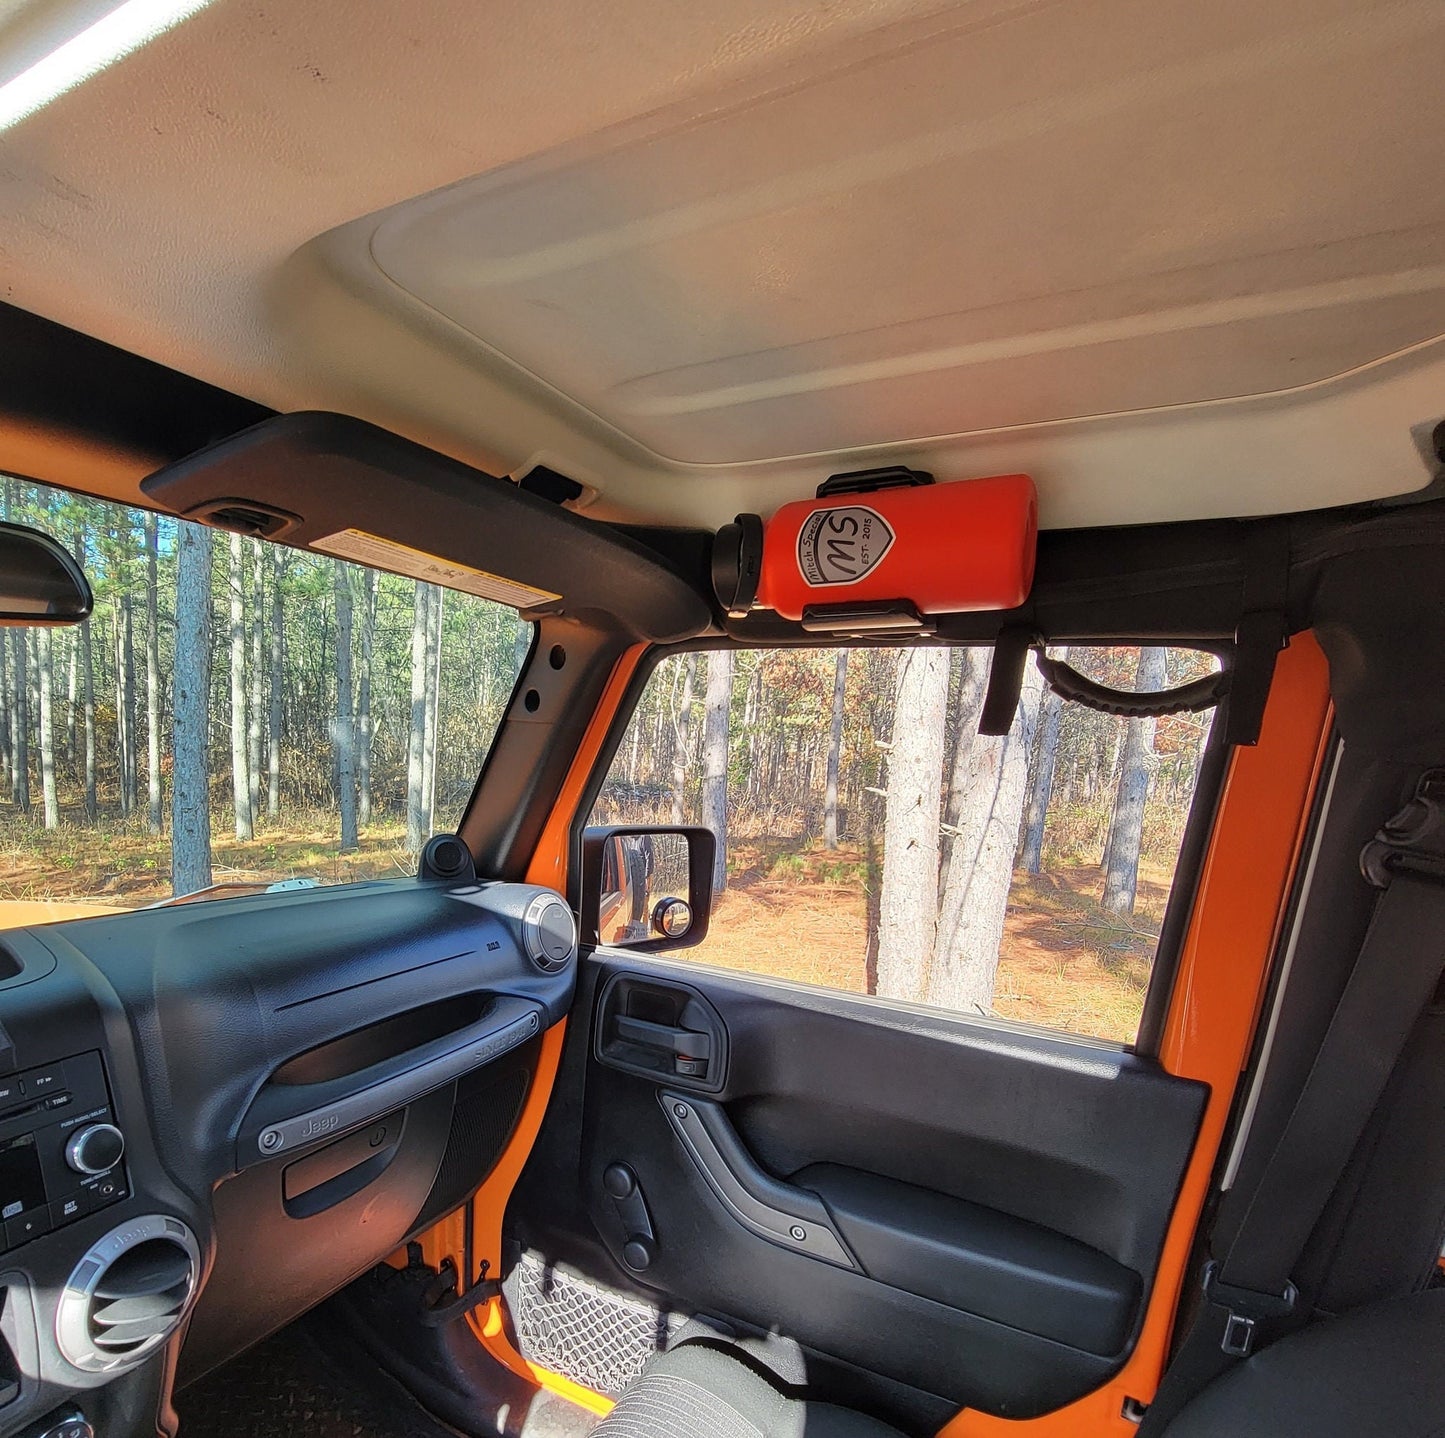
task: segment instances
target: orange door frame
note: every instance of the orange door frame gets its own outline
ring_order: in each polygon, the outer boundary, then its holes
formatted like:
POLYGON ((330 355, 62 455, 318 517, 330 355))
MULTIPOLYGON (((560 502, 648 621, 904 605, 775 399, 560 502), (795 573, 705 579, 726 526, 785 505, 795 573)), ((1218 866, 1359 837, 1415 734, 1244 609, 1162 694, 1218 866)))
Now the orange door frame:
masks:
MULTIPOLYGON (((1249 1055, 1328 745, 1332 720, 1326 660, 1311 634, 1296 635, 1279 659, 1258 746, 1235 750, 1229 764, 1166 1019, 1159 1061, 1166 1072, 1206 1082, 1210 1090, 1199 1134, 1169 1226, 1139 1341, 1119 1375, 1094 1393, 1043 1418, 1013 1422, 972 1411, 962 1412, 942 1429, 938 1438, 1133 1438, 1138 1425, 1123 1416, 1126 1401, 1149 1402, 1162 1376, 1199 1219, 1207 1198, 1235 1091, 1249 1055)), ((637 645, 620 658, 593 716, 529 868, 528 880, 566 891, 573 825, 606 739, 646 649, 637 645)), ((505 1207, 544 1117, 561 1057, 565 1020, 545 1033, 536 1075, 514 1136, 473 1202, 473 1250, 499 1274, 505 1207)), ((525 1360, 510 1341, 500 1300, 494 1300, 468 1317, 474 1332, 489 1352, 518 1375, 599 1415, 611 1410, 612 1400, 525 1360)), ((466 1219, 459 1211, 422 1236, 423 1257, 434 1266, 449 1256, 461 1273, 466 1219)))
MULTIPOLYGON (((644 644, 628 648, 614 667, 576 753, 527 871, 527 882, 546 885, 564 893, 567 889, 573 828, 605 743, 646 650, 644 644)), ((536 1071, 518 1123, 498 1162, 472 1201, 472 1252, 493 1276, 502 1273, 502 1228, 506 1206, 532 1148, 550 1100, 561 1058, 566 1025, 565 1018, 543 1034, 536 1071)), ((528 1361, 516 1349, 508 1335, 502 1301, 495 1298, 468 1315, 469 1326, 490 1354, 522 1378, 600 1415, 612 1408, 612 1400, 528 1361)), ((466 1210, 458 1210, 421 1236, 422 1257, 435 1268, 450 1257, 456 1272, 465 1275, 466 1210)), ((396 1255, 393 1261, 405 1262, 405 1255, 396 1255)))
POLYGON ((1209 1193, 1235 1091, 1247 1063, 1305 839, 1312 804, 1327 755, 1332 724, 1326 660, 1311 634, 1302 634, 1280 655, 1257 747, 1237 749, 1231 757, 1166 1018, 1159 1062, 1167 1072, 1208 1083, 1210 1090, 1200 1130, 1167 1233, 1140 1337, 1128 1362, 1114 1379, 1085 1398, 1034 1421, 1007 1421, 974 1412, 962 1413, 944 1428, 938 1438, 1131 1438, 1138 1425, 1123 1416, 1126 1399, 1146 1404, 1158 1391, 1199 1220, 1209 1193))

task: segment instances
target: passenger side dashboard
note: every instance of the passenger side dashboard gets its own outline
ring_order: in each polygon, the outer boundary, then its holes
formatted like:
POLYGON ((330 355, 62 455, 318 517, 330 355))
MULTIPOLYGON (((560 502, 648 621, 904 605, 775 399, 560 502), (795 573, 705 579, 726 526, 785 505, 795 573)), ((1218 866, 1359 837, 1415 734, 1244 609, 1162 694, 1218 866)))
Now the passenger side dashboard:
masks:
POLYGON ((573 913, 553 891, 519 883, 446 885, 399 880, 161 908, 7 934, 0 938, 0 1207, 10 1216, 0 1221, 0 1438, 72 1405, 111 1437, 152 1432, 174 1382, 190 1382, 323 1299, 470 1196, 496 1161, 521 1114, 544 1031, 568 1012, 576 981, 573 913))

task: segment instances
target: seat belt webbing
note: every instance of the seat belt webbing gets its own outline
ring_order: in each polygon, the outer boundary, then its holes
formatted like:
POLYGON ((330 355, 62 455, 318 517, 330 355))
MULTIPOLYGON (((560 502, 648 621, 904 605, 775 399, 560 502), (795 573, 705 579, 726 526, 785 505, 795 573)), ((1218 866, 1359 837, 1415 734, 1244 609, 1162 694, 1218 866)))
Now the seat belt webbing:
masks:
POLYGON ((1291 1276, 1374 1112, 1410 1036, 1445 973, 1445 769, 1424 774, 1409 805, 1380 831, 1361 856, 1366 876, 1383 889, 1346 987, 1297 1101, 1225 1257, 1205 1268, 1205 1301, 1179 1349, 1140 1428, 1140 1438, 1151 1438, 1211 1379, 1251 1351, 1258 1322, 1292 1313, 1297 1299, 1291 1276))

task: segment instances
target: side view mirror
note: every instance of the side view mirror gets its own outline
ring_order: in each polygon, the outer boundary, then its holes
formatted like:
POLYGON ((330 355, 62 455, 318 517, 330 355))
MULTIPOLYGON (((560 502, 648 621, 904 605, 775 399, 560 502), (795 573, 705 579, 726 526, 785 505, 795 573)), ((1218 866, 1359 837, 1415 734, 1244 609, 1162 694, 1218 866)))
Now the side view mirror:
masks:
POLYGON ((583 831, 581 911, 584 943, 618 944, 640 952, 684 948, 701 942, 708 931, 716 840, 710 829, 694 826, 663 827, 599 826, 583 831))
POLYGON ((81 568, 62 545, 36 529, 0 522, 0 626, 77 624, 88 618, 93 606, 93 594, 81 568))

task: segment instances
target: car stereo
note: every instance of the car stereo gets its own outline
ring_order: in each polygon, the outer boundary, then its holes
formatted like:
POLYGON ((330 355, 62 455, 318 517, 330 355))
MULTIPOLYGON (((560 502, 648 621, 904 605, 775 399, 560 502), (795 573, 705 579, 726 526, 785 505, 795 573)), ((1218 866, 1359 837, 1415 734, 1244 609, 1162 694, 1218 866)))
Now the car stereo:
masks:
POLYGON ((0 1249, 11 1249, 125 1198, 129 1192, 123 1164, 124 1138, 114 1120, 101 1054, 94 1051, 0 1078, 0 1249))

